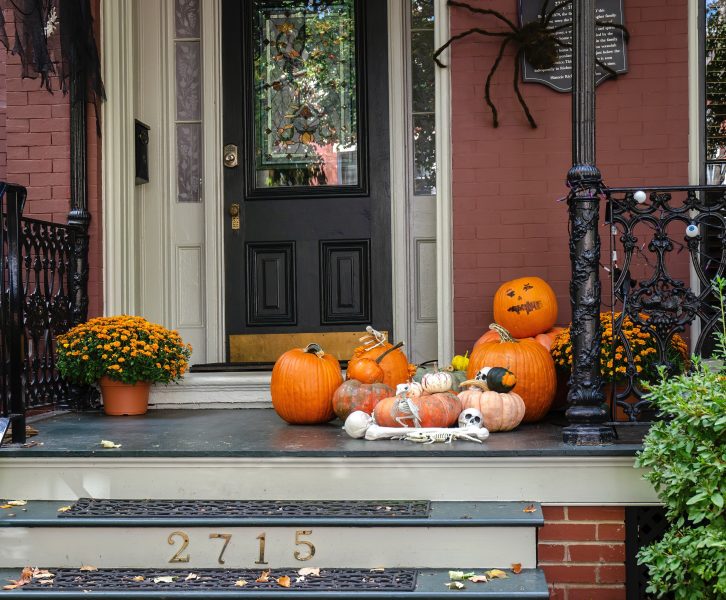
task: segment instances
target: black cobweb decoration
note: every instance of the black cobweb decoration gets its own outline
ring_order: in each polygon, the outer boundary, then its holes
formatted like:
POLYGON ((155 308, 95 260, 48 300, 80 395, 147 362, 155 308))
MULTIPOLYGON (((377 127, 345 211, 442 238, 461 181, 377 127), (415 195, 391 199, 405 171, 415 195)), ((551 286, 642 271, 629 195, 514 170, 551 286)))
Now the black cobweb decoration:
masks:
MULTIPOLYGON (((556 3, 550 8, 550 0, 543 0, 539 19, 519 26, 496 10, 479 8, 457 0, 448 0, 447 5, 465 9, 475 14, 493 17, 506 26, 505 31, 494 31, 477 27, 466 30, 453 36, 433 53, 433 59, 439 67, 446 68, 439 58, 443 51, 456 41, 471 35, 499 38, 501 41, 497 55, 486 79, 485 88, 485 101, 491 110, 494 128, 499 126, 498 111, 491 98, 491 84, 494 74, 501 63, 506 49, 510 43, 515 47, 514 72, 513 85, 516 96, 532 128, 536 129, 537 125, 520 90, 519 85, 521 58, 525 59, 536 69, 551 69, 557 60, 560 47, 573 47, 570 43, 558 39, 557 33, 572 26, 571 22, 553 26, 552 19, 557 12, 571 4, 573 0, 565 0, 556 3)), ((623 25, 596 20, 596 26, 600 28, 613 28, 622 31, 626 43, 629 38, 629 33, 623 25)), ((616 77, 617 73, 601 60, 596 59, 596 64, 610 75, 616 77)))

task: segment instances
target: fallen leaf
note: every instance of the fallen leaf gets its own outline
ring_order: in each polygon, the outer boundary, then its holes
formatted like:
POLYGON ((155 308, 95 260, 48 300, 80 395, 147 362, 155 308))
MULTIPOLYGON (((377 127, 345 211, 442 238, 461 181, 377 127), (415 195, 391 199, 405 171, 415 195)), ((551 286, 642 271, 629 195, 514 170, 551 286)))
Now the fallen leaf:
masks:
POLYGON ((25 500, 12 500, 7 502, 7 505, 14 507, 18 507, 27 505, 27 501, 25 500))
POLYGON ((296 583, 300 583, 305 581, 306 579, 306 577, 304 576, 303 576, 296 577, 295 582, 296 583))
POLYGON ((522 566, 521 563, 512 563, 511 568, 512 572, 515 574, 520 574, 522 570, 522 566))
POLYGON ((68 506, 63 506, 57 509, 57 512, 66 512, 70 510, 71 510, 72 506, 70 505, 66 505, 68 506))
POLYGON ((37 569, 37 568, 33 570, 33 578, 36 579, 47 580, 55 577, 55 574, 45 569, 37 569))
POLYGON ((10 584, 3 586, 3 590, 12 590, 22 586, 32 581, 33 569, 29 567, 24 567, 18 580, 9 580, 10 584))
POLYGON ((465 585, 459 581, 452 581, 447 583, 444 585, 450 589, 465 589, 465 585))
POLYGON ((386 570, 382 567, 378 567, 376 568, 372 568, 371 567, 370 572, 383 572, 386 570))
POLYGON ((54 579, 43 579, 39 581, 41 585, 51 585, 54 583, 54 579))
POLYGON ((7 509, 12 508, 12 505, 8 504, 2 504, 0 507, 2 509, 7 509))
POLYGON ((269 580, 269 571, 264 571, 256 580, 256 582, 261 583, 268 582, 269 580))
POLYGON ((291 585, 291 580, 289 576, 285 575, 280 577, 276 579, 277 584, 282 587, 289 588, 291 585))
POLYGON ((239 587, 243 587, 247 585, 248 583, 247 581, 243 579, 240 579, 235 582, 234 586, 239 587))
POLYGON ((454 571, 450 570, 448 573, 449 575, 449 579, 453 581, 460 581, 471 578, 476 574, 472 572, 466 573, 463 571, 454 571))
POLYGON ((145 577, 140 575, 139 575, 132 578, 132 581, 136 582, 140 582, 145 581, 145 577))
POLYGON ((486 576, 482 575, 476 575, 474 576, 469 578, 469 582, 470 581, 474 583, 486 583, 488 582, 488 578, 486 576))
POLYGON ((528 513, 533 513, 537 511, 537 509, 534 504, 528 504, 523 510, 523 512, 528 513))
POLYGON ((492 579, 501 578, 507 578, 507 574, 503 571, 498 569, 493 569, 489 571, 484 572, 486 573, 485 574, 488 578, 492 579))
POLYGON ((94 566, 90 565, 82 565, 79 570, 82 572, 91 572, 98 571, 98 568, 94 566))
POLYGON ((101 440, 100 445, 104 448, 108 449, 115 448, 120 448, 121 446, 122 445, 109 440, 101 440))
POLYGON ((298 571, 298 575, 303 576, 320 576, 320 568, 304 567, 306 568, 302 568, 298 571))
POLYGON ((190 572, 184 580, 185 581, 195 580, 199 578, 199 577, 197 574, 193 573, 190 572))
POLYGON ((176 578, 176 576, 159 576, 161 577, 156 577, 152 580, 155 584, 162 583, 173 583, 176 578))

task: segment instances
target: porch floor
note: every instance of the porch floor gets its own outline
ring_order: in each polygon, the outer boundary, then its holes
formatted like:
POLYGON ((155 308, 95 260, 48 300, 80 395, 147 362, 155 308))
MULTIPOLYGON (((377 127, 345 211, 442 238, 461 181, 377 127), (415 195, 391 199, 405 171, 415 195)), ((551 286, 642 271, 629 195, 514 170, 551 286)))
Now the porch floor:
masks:
POLYGON ((596 447, 566 445, 562 441, 562 426, 553 421, 521 426, 513 432, 494 433, 482 444, 464 441, 426 445, 396 440, 374 441, 351 439, 343 432, 339 421, 317 426, 292 426, 285 423, 270 409, 191 409, 150 410, 146 415, 135 417, 110 417, 98 412, 64 413, 32 421, 39 433, 28 440, 32 447, 9 446, 9 437, 0 451, 0 457, 105 457, 245 457, 302 456, 341 457, 401 456, 492 457, 519 456, 633 456, 640 446, 648 425, 623 425, 616 427, 619 438, 613 445, 596 447), (100 440, 109 440, 122 445, 116 449, 102 449, 100 440))

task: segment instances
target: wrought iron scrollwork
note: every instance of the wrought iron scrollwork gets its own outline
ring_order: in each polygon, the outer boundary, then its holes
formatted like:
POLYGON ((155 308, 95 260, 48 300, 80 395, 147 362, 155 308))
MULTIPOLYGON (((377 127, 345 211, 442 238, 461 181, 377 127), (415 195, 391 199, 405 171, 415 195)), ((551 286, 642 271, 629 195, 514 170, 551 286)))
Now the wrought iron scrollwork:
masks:
POLYGON ((637 350, 623 333, 623 324, 626 318, 655 340, 658 364, 665 366, 667 373, 677 373, 686 359, 674 351, 678 334, 690 334, 692 354, 708 355, 708 345, 719 319, 712 297, 711 279, 726 272, 726 186, 689 186, 685 187, 631 188, 613 188, 605 191, 608 202, 606 221, 610 226, 614 253, 611 260, 613 310, 621 311, 620 317, 614 320, 613 335, 624 349, 628 365, 623 377, 612 387, 614 416, 620 411, 628 421, 636 421, 650 408, 643 396, 642 378, 636 367, 637 350), (686 268, 686 261, 677 259, 684 251, 689 253, 690 273, 686 268), (623 258, 616 261, 620 250, 623 258))

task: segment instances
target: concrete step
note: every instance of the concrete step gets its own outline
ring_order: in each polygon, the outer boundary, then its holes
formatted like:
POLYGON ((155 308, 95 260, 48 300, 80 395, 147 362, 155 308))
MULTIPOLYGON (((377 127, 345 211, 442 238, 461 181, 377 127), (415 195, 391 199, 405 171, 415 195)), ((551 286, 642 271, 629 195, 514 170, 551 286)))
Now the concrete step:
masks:
POLYGON ((279 568, 295 564, 327 568, 434 568, 454 564, 456 569, 475 569, 482 565, 505 569, 518 562, 524 568, 536 568, 536 528, 544 523, 541 508, 537 503, 517 502, 399 501, 262 501, 96 500, 82 499, 66 512, 57 512, 62 503, 51 501, 30 501, 27 505, 0 510, 0 566, 19 568, 29 565, 51 565, 70 569, 86 563, 101 568, 205 569, 222 565, 237 568, 279 568))
MULTIPOLYGON (((271 572, 267 583, 256 583, 262 570, 247 571, 238 569, 212 570, 135 570, 105 569, 90 572, 77 569, 48 569, 54 576, 51 583, 42 583, 37 579, 15 590, 1 592, 2 598, 12 599, 25 598, 123 599, 134 598, 192 598, 197 599, 220 598, 306 598, 341 599, 366 598, 435 600, 460 596, 492 600, 539 599, 550 598, 543 573, 537 569, 523 569, 518 575, 508 570, 505 578, 491 579, 485 583, 465 582, 465 588, 457 591, 446 588, 449 578, 447 569, 416 570, 390 569, 382 571, 333 569, 320 571, 320 576, 306 576, 304 581, 299 581, 298 569, 280 569, 271 572), (277 579, 284 576, 290 577, 290 588, 280 587, 277 579), (172 582, 153 580, 159 577, 175 577, 172 582), (242 588, 234 584, 241 580, 248 582, 242 588)), ((0 571, 0 581, 18 579, 20 571, 4 569, 0 571)), ((485 569, 477 569, 477 573, 484 573, 485 569)))

